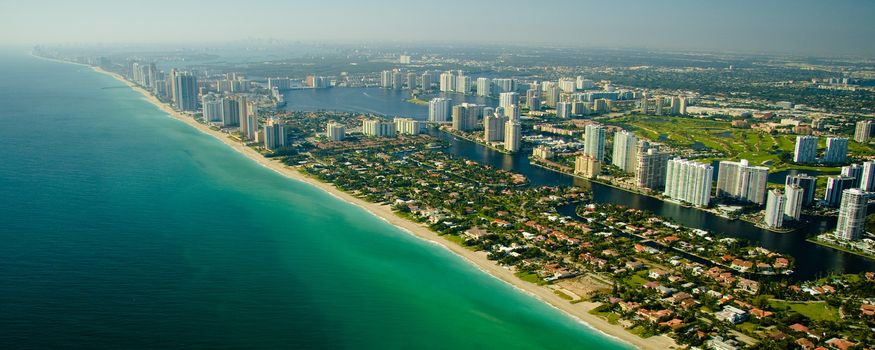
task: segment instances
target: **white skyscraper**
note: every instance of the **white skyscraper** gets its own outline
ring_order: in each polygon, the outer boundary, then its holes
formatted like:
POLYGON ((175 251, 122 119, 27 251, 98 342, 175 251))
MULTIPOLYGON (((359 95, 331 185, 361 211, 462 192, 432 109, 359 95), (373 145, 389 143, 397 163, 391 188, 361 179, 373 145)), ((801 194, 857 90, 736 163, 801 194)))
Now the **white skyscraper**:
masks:
POLYGON ((875 192, 875 161, 868 161, 863 163, 862 167, 863 167, 861 176, 860 181, 860 189, 867 192, 875 192))
POLYGON ((780 190, 775 189, 768 191, 768 197, 765 210, 764 221, 766 226, 772 228, 778 228, 782 227, 786 201, 786 199, 780 190))
POLYGON ((618 167, 627 173, 634 173, 637 160, 638 138, 632 133, 624 130, 619 132, 615 133, 614 137, 612 159, 612 164, 618 167))
POLYGON ((428 121, 435 123, 444 123, 450 121, 451 115, 451 104, 452 100, 447 98, 438 97, 430 100, 429 105, 429 112, 428 121))
POLYGON ((503 141, 505 134, 505 124, 509 118, 493 113, 490 115, 486 115, 483 120, 484 130, 484 140, 488 142, 499 141, 503 141))
POLYGON ((556 116, 559 118, 570 118, 572 114, 572 103, 570 102, 559 102, 558 104, 557 102, 556 112, 556 116))
POLYGON ((842 163, 846 161, 848 150, 848 139, 841 137, 828 137, 826 140, 826 148, 823 159, 823 163, 831 164, 842 163))
POLYGON ((803 164, 816 162, 818 142, 818 137, 812 136, 797 136, 794 153, 794 162, 803 164))
POLYGON ((605 150, 605 128, 600 125, 592 124, 588 124, 585 128, 585 134, 584 153, 594 158, 600 162, 604 162, 605 150))
POLYGON ((790 220, 798 221, 801 215, 804 198, 804 189, 797 185, 789 185, 785 187, 785 191, 784 195, 786 198, 786 202, 784 210, 785 219, 790 220))
POLYGON ((839 213, 837 227, 835 233, 837 239, 854 241, 861 238, 864 229, 868 199, 868 194, 858 189, 848 189, 843 192, 839 213))
POLYGON ((868 143, 871 137, 873 126, 875 126, 875 122, 871 120, 863 120, 856 123, 854 138, 855 141, 861 143, 868 143))
POLYGON ((285 126, 276 120, 271 118, 267 122, 262 131, 263 135, 262 136, 264 147, 269 150, 274 150, 286 146, 286 133, 285 126))
POLYGON ((855 179, 853 181, 852 187, 860 188, 863 168, 860 164, 849 164, 851 165, 841 167, 841 175, 848 177, 855 179))
POLYGON ((476 87, 477 95, 480 96, 486 97, 491 95, 491 81, 489 78, 481 77, 476 80, 476 87))
POLYGON ((421 121, 415 120, 411 118, 403 118, 397 117, 392 120, 394 121, 397 134, 408 135, 416 135, 422 133, 425 129, 425 123, 421 121))
POLYGON ((499 96, 499 107, 503 107, 507 111, 510 106, 519 104, 519 97, 518 93, 514 92, 502 92, 499 96))
POLYGON ((439 79, 439 90, 442 92, 452 92, 456 89, 457 81, 456 75, 451 72, 445 72, 440 74, 439 79))
POLYGON ((345 128, 343 124, 338 123, 334 121, 329 121, 326 126, 326 137, 331 141, 342 141, 345 137, 345 128))
POLYGON ((469 93, 473 84, 473 81, 471 77, 462 75, 458 75, 456 79, 456 85, 455 92, 465 94, 469 93))
POLYGON ((637 164, 635 169, 636 181, 637 186, 654 190, 659 190, 664 187, 666 180, 666 168, 668 160, 670 157, 669 153, 659 151, 657 148, 647 146, 647 144, 642 142, 640 147, 637 151, 637 164))
POLYGON ((505 125, 505 142, 504 146, 505 150, 512 152, 516 152, 520 150, 521 144, 521 124, 517 121, 512 120, 508 120, 505 125))
POLYGON ((574 79, 568 78, 560 78, 558 82, 558 86, 562 92, 567 93, 574 93, 576 89, 576 83, 574 79))
POLYGON ((765 198, 769 168, 758 166, 750 166, 747 160, 742 159, 740 162, 726 161, 721 161, 719 164, 717 186, 717 197, 729 197, 744 201, 752 202, 760 205, 765 204, 765 198))
POLYGON ((367 119, 362 121, 362 132, 365 136, 382 137, 394 137, 396 133, 396 124, 393 122, 386 121, 378 119, 367 119))
POLYGON ((704 164, 679 158, 668 160, 667 165, 664 194, 672 199, 684 201, 697 206, 708 206, 710 199, 713 175, 713 167, 709 165, 704 164))

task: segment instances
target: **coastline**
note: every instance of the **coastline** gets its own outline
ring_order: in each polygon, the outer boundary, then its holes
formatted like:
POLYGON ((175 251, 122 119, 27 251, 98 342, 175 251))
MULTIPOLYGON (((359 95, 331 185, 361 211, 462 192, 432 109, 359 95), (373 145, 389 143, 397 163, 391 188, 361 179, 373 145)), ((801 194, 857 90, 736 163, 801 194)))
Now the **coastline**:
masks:
MULTIPOLYGON (((342 191, 327 183, 322 182, 301 173, 296 168, 287 166, 278 161, 265 158, 255 150, 229 138, 229 135, 212 129, 196 120, 190 115, 176 111, 142 88, 130 82, 120 75, 95 67, 89 66, 96 72, 110 76, 126 85, 143 96, 145 100, 153 104, 169 116, 219 140, 232 149, 255 162, 288 178, 311 185, 337 198, 359 207, 390 224, 414 236, 447 249, 480 270, 541 301, 575 319, 585 326, 612 338, 640 349, 667 349, 671 347, 678 347, 674 340, 664 334, 645 339, 629 332, 621 326, 611 324, 606 320, 588 313, 599 304, 589 302, 571 303, 554 293, 552 289, 524 281, 515 276, 513 272, 487 259, 485 252, 474 252, 440 236, 427 227, 396 215, 389 206, 368 202, 342 191)), ((57 62, 72 64, 77 63, 50 59, 57 62)))

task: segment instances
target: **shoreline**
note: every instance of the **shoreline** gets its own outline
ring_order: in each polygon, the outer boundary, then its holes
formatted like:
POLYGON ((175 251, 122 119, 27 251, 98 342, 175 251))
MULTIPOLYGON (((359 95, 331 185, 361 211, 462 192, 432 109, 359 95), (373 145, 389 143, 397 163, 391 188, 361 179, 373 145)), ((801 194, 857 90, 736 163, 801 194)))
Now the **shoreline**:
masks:
MULTIPOLYGON (((371 203, 344 192, 327 183, 322 182, 301 173, 295 168, 287 166, 279 161, 266 158, 255 150, 229 138, 228 134, 212 129, 194 119, 191 115, 176 111, 139 86, 135 85, 116 73, 109 72, 97 67, 79 64, 90 68, 96 72, 107 75, 121 82, 142 95, 144 99, 158 108, 169 116, 217 139, 235 151, 264 167, 274 171, 287 178, 308 184, 334 197, 363 209, 371 214, 409 234, 430 243, 438 245, 460 257, 479 270, 539 300, 579 322, 584 326, 605 336, 639 349, 650 350, 674 348, 678 347, 674 340, 665 335, 654 336, 646 339, 640 337, 628 331, 620 325, 614 325, 598 316, 589 313, 598 303, 587 302, 571 303, 554 293, 552 289, 521 280, 509 270, 487 259, 485 252, 472 251, 445 238, 432 231, 427 227, 396 215, 390 206, 371 203)), ((77 63, 50 59, 53 61, 73 64, 77 63)))

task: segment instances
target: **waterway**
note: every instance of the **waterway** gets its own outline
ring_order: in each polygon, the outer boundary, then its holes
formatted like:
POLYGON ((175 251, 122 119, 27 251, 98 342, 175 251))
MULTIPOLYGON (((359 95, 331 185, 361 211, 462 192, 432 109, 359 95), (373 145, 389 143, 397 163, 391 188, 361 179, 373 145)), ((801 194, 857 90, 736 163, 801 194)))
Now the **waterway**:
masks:
MULTIPOLYGON (((808 242, 807 238, 835 228, 836 219, 823 217, 804 217, 806 225, 793 233, 776 233, 759 228, 752 224, 741 220, 730 220, 711 213, 663 201, 655 198, 626 191, 576 178, 532 165, 528 159, 530 152, 525 151, 510 155, 495 151, 481 145, 441 132, 430 130, 431 134, 448 142, 447 152, 481 163, 520 173, 528 177, 533 185, 576 185, 592 189, 594 202, 616 204, 649 211, 683 225, 706 230, 717 234, 749 240, 771 250, 793 256, 796 260, 796 268, 792 278, 805 280, 824 276, 830 273, 855 273, 875 270, 875 262, 866 258, 808 242)), ((321 110, 342 110, 405 116, 423 119, 427 116, 427 106, 404 102, 405 91, 390 91, 378 89, 337 89, 312 90, 302 93, 297 91, 287 94, 288 109, 321 110), (363 110, 357 110, 358 106, 364 106, 363 110)))

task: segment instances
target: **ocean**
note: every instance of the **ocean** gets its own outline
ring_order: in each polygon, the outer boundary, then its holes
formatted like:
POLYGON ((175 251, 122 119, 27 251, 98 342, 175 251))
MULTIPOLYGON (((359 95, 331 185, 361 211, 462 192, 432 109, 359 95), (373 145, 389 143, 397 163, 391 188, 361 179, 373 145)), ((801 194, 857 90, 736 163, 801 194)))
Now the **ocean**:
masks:
POLYGON ((0 349, 67 348, 110 349, 175 348, 351 348, 362 349, 407 348, 567 348, 612 349, 629 347, 597 332, 545 304, 484 273, 438 245, 422 241, 356 207, 308 185, 288 179, 253 162, 214 139, 172 119, 118 81, 85 67, 34 58, 19 50, 0 50, 0 201, 0 349))

